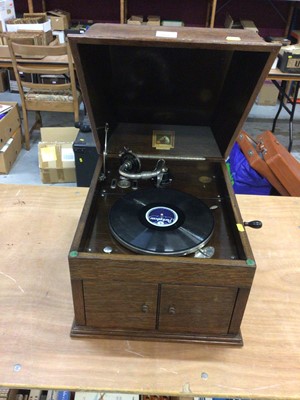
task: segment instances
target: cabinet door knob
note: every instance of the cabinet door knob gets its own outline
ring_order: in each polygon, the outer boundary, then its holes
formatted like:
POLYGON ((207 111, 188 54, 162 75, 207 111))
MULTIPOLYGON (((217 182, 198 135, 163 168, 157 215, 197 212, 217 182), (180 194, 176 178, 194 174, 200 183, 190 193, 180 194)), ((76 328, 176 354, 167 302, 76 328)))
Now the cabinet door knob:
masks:
POLYGON ((147 304, 143 304, 141 308, 142 312, 144 313, 148 313, 149 311, 149 306, 147 304))
POLYGON ((176 310, 174 306, 170 306, 168 310, 168 313, 172 315, 176 314, 176 310))

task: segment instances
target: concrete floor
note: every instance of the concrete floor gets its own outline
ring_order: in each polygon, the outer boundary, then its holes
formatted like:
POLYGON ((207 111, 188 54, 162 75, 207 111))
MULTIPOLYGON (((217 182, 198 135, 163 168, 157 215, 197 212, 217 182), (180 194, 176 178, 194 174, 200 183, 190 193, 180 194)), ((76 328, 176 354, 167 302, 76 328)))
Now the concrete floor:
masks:
MULTIPOLYGON (((20 153, 12 168, 7 175, 5 174, 0 174, 0 183, 15 184, 23 184, 44 185, 41 180, 38 162, 38 144, 40 140, 40 131, 34 131, 31 140, 31 149, 28 151, 23 148, 20 153)), ((63 113, 43 112, 42 114, 43 126, 48 127, 59 127, 74 126, 73 113, 63 113)), ((0 93, 0 101, 13 101, 18 102, 21 110, 20 96, 16 93, 12 93, 8 92, 0 93)), ((76 183, 64 183, 62 184, 54 184, 58 186, 76 186, 76 183)), ((29 113, 30 127, 34 119, 34 112, 29 113)), ((83 109, 80 110, 83 119, 83 109)))
MULTIPOLYGON (((38 143, 40 139, 39 131, 33 133, 30 152, 23 148, 8 175, 0 174, 0 183, 30 184, 37 185, 43 184, 40 177, 38 162, 38 143)), ((266 130, 270 130, 272 126, 272 121, 276 113, 277 106, 262 106, 254 105, 244 126, 244 128, 250 135, 254 137, 266 130)), ((50 113, 42 112, 43 125, 51 127, 62 126, 74 126, 74 122, 71 113, 50 113)), ((283 110, 277 124, 276 135, 279 141, 286 146, 288 145, 288 114, 283 110)), ((292 153, 300 162, 300 105, 296 109, 294 124, 294 144, 292 153)), ((0 93, 0 101, 17 101, 20 105, 20 99, 18 94, 8 92, 0 93)), ((76 186, 76 183, 65 183, 63 184, 53 184, 63 186, 76 186)), ((83 108, 81 111, 83 119, 83 108)))

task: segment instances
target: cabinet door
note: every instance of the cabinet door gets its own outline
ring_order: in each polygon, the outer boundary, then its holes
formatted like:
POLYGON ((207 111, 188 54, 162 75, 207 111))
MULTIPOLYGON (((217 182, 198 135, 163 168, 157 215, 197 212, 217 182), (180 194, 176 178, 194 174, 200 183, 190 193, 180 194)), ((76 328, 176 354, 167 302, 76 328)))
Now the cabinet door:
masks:
POLYGON ((166 332, 213 334, 227 334, 236 298, 237 290, 233 288, 207 287, 203 286, 170 285, 162 285, 161 292, 161 300, 159 322, 159 330, 166 332))
POLYGON ((139 329, 154 330, 156 325, 157 299, 157 285, 147 284, 131 284, 119 282, 106 283, 91 281, 85 281, 83 285, 84 287, 84 295, 86 323, 89 326, 106 329, 139 329))

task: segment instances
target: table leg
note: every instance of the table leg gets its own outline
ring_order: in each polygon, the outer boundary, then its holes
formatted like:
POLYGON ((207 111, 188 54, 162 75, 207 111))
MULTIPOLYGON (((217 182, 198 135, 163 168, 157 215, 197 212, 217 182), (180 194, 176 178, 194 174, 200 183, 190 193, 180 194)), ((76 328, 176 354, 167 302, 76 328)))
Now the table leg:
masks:
POLYGON ((284 95, 286 92, 287 81, 282 81, 281 86, 277 81, 273 80, 272 79, 273 84, 278 88, 279 92, 279 107, 277 112, 274 118, 272 128, 272 130, 273 134, 276 128, 277 121, 280 114, 284 105, 284 101, 285 97, 284 95))
POLYGON ((287 92, 287 85, 288 81, 282 81, 280 85, 277 81, 273 80, 272 81, 279 91, 279 97, 280 101, 278 110, 273 121, 272 130, 273 134, 275 130, 278 118, 283 108, 289 115, 289 140, 288 149, 289 153, 292 149, 293 143, 293 123, 294 115, 298 97, 299 87, 300 82, 296 80, 295 84, 294 93, 292 99, 290 97, 287 92), (291 108, 288 107, 287 104, 291 104, 291 108), (283 102, 287 99, 287 103, 283 102))
POLYGON ((296 83, 295 81, 295 86, 293 98, 292 105, 289 122, 289 145, 288 149, 289 153, 292 149, 293 141, 293 122, 295 110, 297 103, 298 94, 299 90, 299 81, 297 81, 296 83))

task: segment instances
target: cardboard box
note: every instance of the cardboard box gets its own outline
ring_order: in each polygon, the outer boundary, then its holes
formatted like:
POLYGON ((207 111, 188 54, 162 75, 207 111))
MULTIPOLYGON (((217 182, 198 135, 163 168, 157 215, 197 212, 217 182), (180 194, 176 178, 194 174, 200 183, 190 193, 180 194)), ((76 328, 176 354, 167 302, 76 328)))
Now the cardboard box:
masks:
POLYGON ((10 170, 17 157, 21 150, 22 146, 22 141, 21 128, 19 127, 12 135, 0 150, 0 173, 2 173, 7 174, 10 170))
POLYGON ((32 19, 37 20, 41 22, 45 22, 48 18, 47 19, 47 14, 44 12, 29 12, 27 13, 23 13, 23 18, 30 19, 32 19))
POLYGON ((53 40, 54 39, 51 30, 46 32, 42 31, 18 30, 18 32, 10 32, 9 34, 15 43, 19 43, 35 45, 49 45, 53 40))
POLYGON ((97 399, 106 400, 139 400, 139 395, 132 394, 116 393, 111 393, 91 392, 82 392, 78 391, 80 392, 75 392, 75 400, 99 400, 97 399))
POLYGON ((15 102, 2 102, 1 100, 0 104, 11 105, 13 106, 11 110, 9 110, 5 116, 0 119, 0 149, 3 149, 2 148, 11 137, 14 132, 19 128, 21 124, 20 121, 20 117, 19 113, 18 104, 15 102))
POLYGON ((56 10, 48 11, 47 14, 49 18, 50 18, 52 30, 64 30, 69 28, 71 24, 71 18, 70 13, 59 9, 54 9, 56 10))
POLYGON ((0 92, 5 92, 8 88, 8 79, 7 70, 5 69, 0 69, 0 92))
POLYGON ((241 20, 241 25, 243 29, 251 30, 255 32, 258 32, 258 29, 255 24, 252 20, 241 20))
POLYGON ((0 58, 9 58, 10 60, 10 53, 7 45, 0 45, 0 58))
POLYGON ((7 32, 16 32, 20 30, 25 31, 23 30, 36 31, 41 31, 46 32, 51 31, 51 22, 52 21, 48 20, 46 22, 40 23, 19 23, 21 24, 15 23, 17 24, 7 22, 6 25, 7 32))
POLYGON ((41 141, 38 147, 38 153, 40 173, 42 182, 46 183, 76 182, 75 159, 73 148, 73 143, 77 136, 79 129, 72 127, 56 127, 54 128, 41 128, 41 141))
POLYGON ((22 32, 18 31, 20 32, 11 32, 6 35, 9 35, 10 39, 14 41, 14 43, 24 44, 33 45, 42 45, 44 40, 43 41, 43 36, 44 32, 34 31, 35 32, 28 31, 22 32))
POLYGON ((146 24, 148 25, 152 25, 159 26, 161 22, 161 20, 160 16, 150 15, 147 18, 147 22, 146 24))
POLYGON ((136 25, 141 25, 143 22, 143 16, 137 15, 132 15, 131 17, 127 19, 127 24, 136 25))
POLYGON ((256 100, 256 104, 273 106, 277 104, 277 101, 279 92, 278 90, 272 82, 271 80, 266 80, 263 85, 258 95, 256 100))
POLYGON ((184 26, 184 22, 179 20, 163 20, 161 23, 162 26, 173 27, 175 27, 184 26))
POLYGON ((6 21, 8 20, 16 17, 14 5, 14 1, 12 0, 0 0, 0 32, 5 32, 6 30, 6 21))
MULTIPOLYGON (((24 25, 41 25, 44 27, 41 29, 36 29, 32 30, 26 27, 25 29, 21 28, 18 29, 17 33, 23 33, 29 32, 32 34, 40 35, 39 41, 32 43, 38 45, 48 45, 54 40, 51 29, 51 23, 46 13, 24 13, 23 15, 24 25), (48 23, 43 26, 46 22, 48 23)), ((22 19, 20 19, 20 24, 23 24, 22 19)), ((19 21, 14 21, 15 24, 19 21)))

